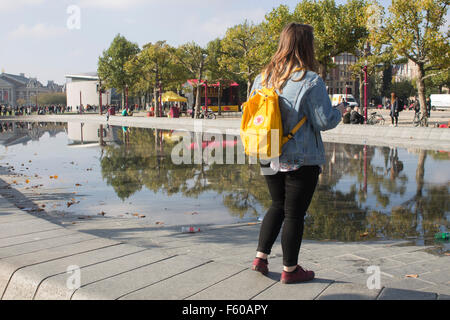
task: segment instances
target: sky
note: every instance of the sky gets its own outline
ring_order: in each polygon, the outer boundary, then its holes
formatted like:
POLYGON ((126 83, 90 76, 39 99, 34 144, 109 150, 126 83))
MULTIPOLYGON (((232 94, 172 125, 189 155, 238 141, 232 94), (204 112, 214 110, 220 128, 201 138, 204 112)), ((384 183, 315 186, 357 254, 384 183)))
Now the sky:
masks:
MULTIPOLYGON (((205 45, 211 40, 223 36, 228 28, 247 20, 256 23, 263 21, 265 14, 282 4, 288 5, 292 10, 299 1, 295 0, 273 1, 265 0, 52 0, 0 0, 0 18, 2 25, 0 32, 0 67, 3 72, 15 74, 24 73, 28 77, 37 77, 45 86, 48 80, 53 80, 60 84, 65 83, 65 75, 74 73, 95 72, 97 68, 98 57, 108 48, 113 38, 119 33, 142 47, 146 43, 166 40, 171 46, 177 46, 187 42, 194 41, 201 45, 205 45)), ((387 8, 390 4, 390 0, 378 1, 387 8)), ((346 0, 337 0, 338 4, 346 0)))

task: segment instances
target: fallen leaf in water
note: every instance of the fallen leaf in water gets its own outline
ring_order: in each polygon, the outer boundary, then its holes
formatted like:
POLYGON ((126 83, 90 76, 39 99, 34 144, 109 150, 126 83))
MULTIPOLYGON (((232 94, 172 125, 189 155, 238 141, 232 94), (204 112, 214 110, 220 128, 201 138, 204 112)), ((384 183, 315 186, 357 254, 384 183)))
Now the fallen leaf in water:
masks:
POLYGON ((53 179, 53 176, 50 176, 50 179, 53 179))
POLYGON ((131 215, 135 216, 138 216, 138 213, 134 213, 131 215))
POLYGON ((369 233, 367 232, 363 232, 365 233, 360 234, 360 237, 364 237, 368 236, 369 233))
POLYGON ((56 179, 59 177, 56 175, 54 175, 53 178, 56 179))
POLYGON ((47 206, 44 204, 42 204, 41 207, 44 208, 47 206))
POLYGON ((83 186, 81 184, 77 183, 76 182, 75 186, 83 186))
POLYGON ((26 179, 25 182, 28 183, 31 181, 28 179, 26 179))
POLYGON ((189 212, 184 214, 189 214, 193 215, 200 214, 197 212, 189 212))
POLYGON ((104 216, 106 213, 102 211, 103 212, 98 213, 98 215, 100 215, 104 216))
POLYGON ((31 163, 33 161, 30 160, 27 162, 31 163))
POLYGON ((139 218, 145 218, 145 215, 139 215, 139 218))
POLYGON ((417 274, 407 274, 409 275, 405 275, 405 277, 413 278, 417 278, 420 276, 417 274))
POLYGON ((17 184, 17 181, 15 180, 12 181, 13 184, 17 184))
POLYGON ((157 225, 161 225, 165 223, 163 222, 158 222, 160 221, 154 223, 157 225))

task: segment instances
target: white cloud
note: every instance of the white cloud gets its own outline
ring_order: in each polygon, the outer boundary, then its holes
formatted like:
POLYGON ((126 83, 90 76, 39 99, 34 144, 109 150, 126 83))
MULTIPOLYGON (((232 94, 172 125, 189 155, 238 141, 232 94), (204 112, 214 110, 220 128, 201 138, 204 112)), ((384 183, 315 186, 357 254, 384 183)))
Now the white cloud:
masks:
POLYGON ((35 5, 39 5, 43 3, 44 3, 45 0, 1 0, 0 3, 0 12, 7 11, 12 11, 23 8, 24 7, 35 5))
POLYGON ((40 23, 33 26, 29 26, 22 24, 16 29, 9 33, 9 38, 39 38, 37 39, 50 38, 55 37, 64 34, 67 30, 66 28, 58 27, 47 25, 40 23))
POLYGON ((144 4, 149 1, 143 0, 80 0, 79 5, 84 8, 90 8, 113 9, 123 9, 130 8, 134 6, 144 4))

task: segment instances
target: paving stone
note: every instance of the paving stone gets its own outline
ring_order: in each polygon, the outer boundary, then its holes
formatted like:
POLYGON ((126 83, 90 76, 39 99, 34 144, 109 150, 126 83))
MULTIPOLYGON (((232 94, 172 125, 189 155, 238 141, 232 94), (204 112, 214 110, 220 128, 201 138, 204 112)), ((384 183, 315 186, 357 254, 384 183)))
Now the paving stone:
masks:
POLYGON ((450 295, 450 285, 440 284, 435 284, 437 285, 432 285, 424 288, 420 290, 422 291, 429 292, 433 292, 438 294, 439 295, 450 295))
POLYGON ((125 295, 143 288, 196 267, 206 263, 206 260, 194 259, 187 256, 175 256, 175 257, 164 260, 130 271, 84 286, 77 290, 72 297, 73 300, 100 299, 117 299, 125 295))
POLYGON ((257 295, 253 300, 312 300, 316 298, 322 291, 334 282, 333 280, 323 279, 317 279, 307 282, 295 284, 282 284, 279 282, 257 295))
POLYGON ((121 298, 121 299, 134 300, 151 299, 164 300, 179 300, 184 299, 201 291, 206 288, 215 284, 245 269, 235 265, 211 262, 170 278, 132 293, 121 298))
POLYGON ((390 255, 390 259, 395 260, 406 263, 414 263, 419 261, 428 260, 428 261, 436 259, 436 257, 430 254, 423 252, 409 252, 411 253, 402 254, 391 256, 390 255))
POLYGON ((0 239, 6 238, 18 235, 28 234, 46 230, 55 229, 55 224, 54 224, 42 219, 37 219, 35 220, 18 221, 11 223, 4 224, 0 224, 0 239))
POLYGON ((420 278, 405 278, 395 281, 390 282, 389 285, 390 288, 400 289, 413 290, 421 290, 432 285, 434 285, 434 283, 422 280, 420 278))
MULTIPOLYGON (((55 260, 23 268, 15 272, 10 280, 6 291, 3 296, 3 300, 14 299, 18 299, 23 300, 28 299, 32 299, 40 283, 46 278, 54 275, 63 273, 67 274, 67 267, 74 266, 81 267, 105 261, 121 256, 133 253, 139 250, 144 250, 137 247, 115 243, 110 246, 96 249, 85 253, 77 254, 68 257, 55 260)), ((70 272, 67 276, 68 278, 71 274, 70 272)))
POLYGON ((13 246, 35 241, 40 240, 59 237, 65 235, 73 234, 75 232, 62 228, 55 225, 55 229, 51 229, 47 231, 43 231, 30 234, 16 236, 5 238, 0 239, 0 248, 11 246, 13 246))
POLYGON ((380 294, 377 300, 437 300, 437 294, 430 292, 425 292, 410 290, 391 288, 384 288, 380 294))
POLYGON ((98 238, 92 239, 67 245, 42 250, 35 252, 24 254, 19 256, 15 256, 3 259, 0 259, 0 295, 3 296, 4 292, 11 277, 16 271, 24 267, 52 260, 61 258, 83 252, 85 252, 110 245, 117 242, 111 240, 98 238))
MULTIPOLYGON (((120 257, 103 262, 81 268, 81 288, 89 284, 97 282, 144 266, 169 258, 167 255, 160 250, 156 249, 145 250, 122 257, 120 257)), ((38 288, 35 297, 36 300, 70 300, 76 289, 71 289, 66 286, 67 276, 66 274, 62 274, 45 278, 38 288)))
POLYGON ((43 239, 25 243, 17 245, 9 246, 0 248, 0 259, 2 259, 14 256, 18 256, 24 254, 34 252, 45 249, 49 249, 60 246, 73 243, 84 241, 95 238, 94 236, 82 233, 73 233, 63 235, 57 238, 43 239))
POLYGON ((278 282, 278 281, 272 279, 250 269, 247 269, 239 273, 196 294, 188 298, 188 300, 242 300, 247 300, 259 294, 265 289, 278 282))
POLYGON ((429 281, 438 284, 442 284, 446 283, 450 281, 450 269, 447 268, 442 270, 430 272, 419 276, 423 280, 429 281))
POLYGON ((376 298, 380 290, 381 289, 368 289, 366 285, 350 283, 335 282, 326 288, 317 298, 319 300, 372 300, 376 298))
POLYGON ((0 215, 0 225, 2 225, 13 222, 22 221, 26 221, 31 220, 40 219, 40 218, 29 214, 18 212, 7 215, 0 215))

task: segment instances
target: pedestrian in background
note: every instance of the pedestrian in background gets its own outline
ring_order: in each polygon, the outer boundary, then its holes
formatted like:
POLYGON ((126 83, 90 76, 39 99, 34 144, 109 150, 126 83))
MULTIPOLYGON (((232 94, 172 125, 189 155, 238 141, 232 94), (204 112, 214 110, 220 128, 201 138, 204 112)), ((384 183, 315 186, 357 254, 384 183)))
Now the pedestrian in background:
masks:
POLYGON ((399 103, 398 98, 397 98, 395 93, 393 92, 392 91, 391 95, 390 114, 392 122, 392 126, 398 127, 399 106, 398 103, 399 103))

